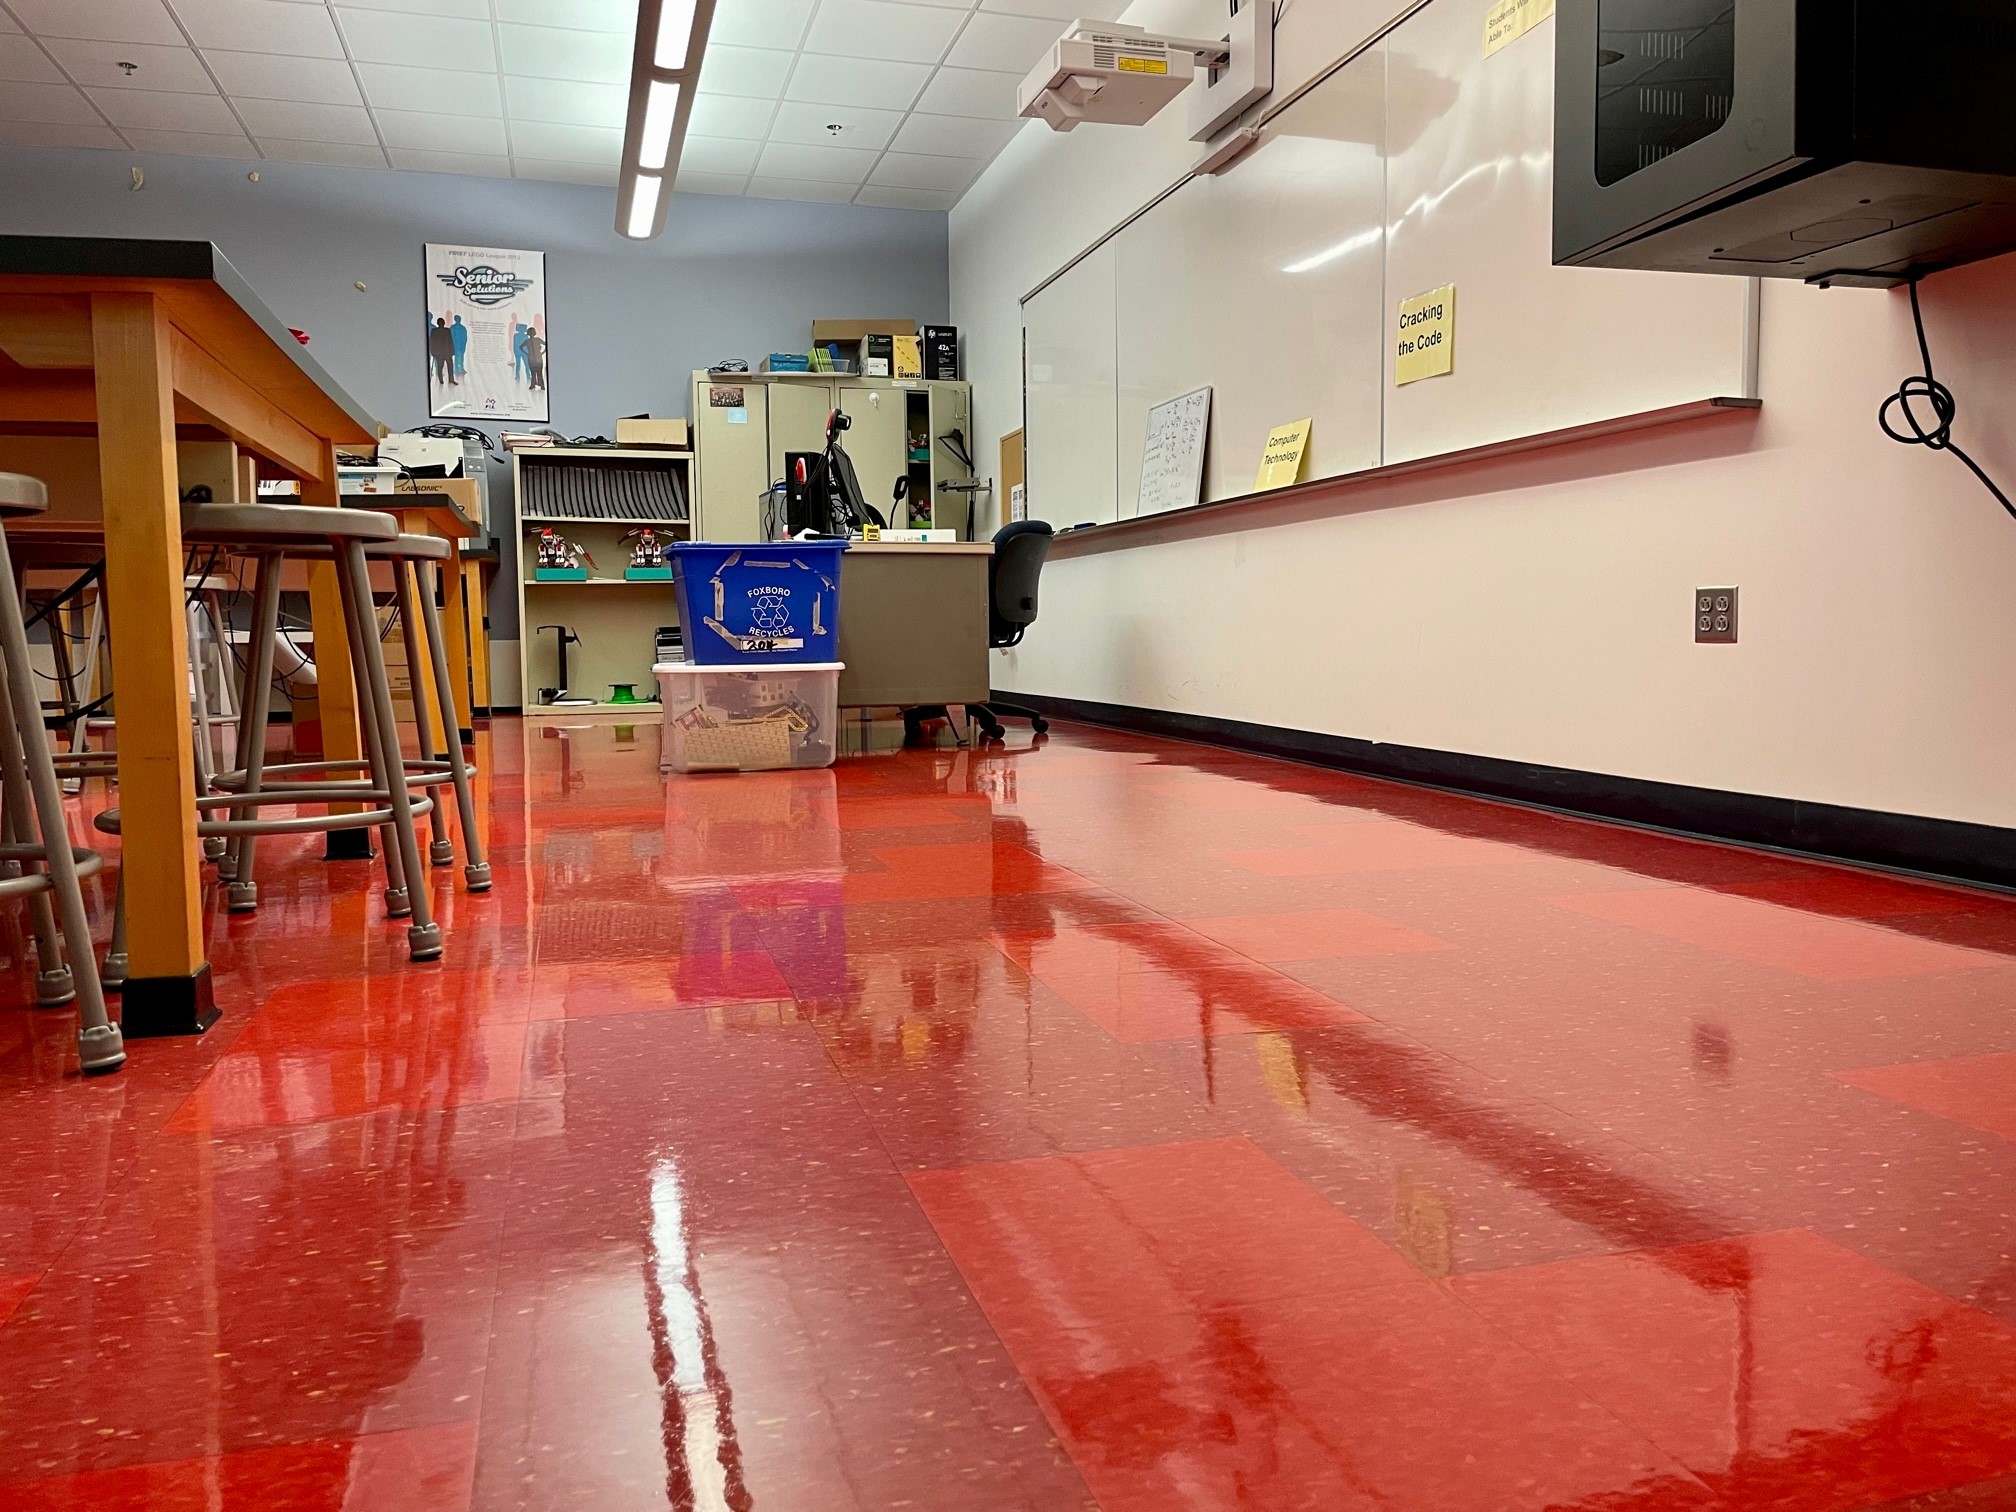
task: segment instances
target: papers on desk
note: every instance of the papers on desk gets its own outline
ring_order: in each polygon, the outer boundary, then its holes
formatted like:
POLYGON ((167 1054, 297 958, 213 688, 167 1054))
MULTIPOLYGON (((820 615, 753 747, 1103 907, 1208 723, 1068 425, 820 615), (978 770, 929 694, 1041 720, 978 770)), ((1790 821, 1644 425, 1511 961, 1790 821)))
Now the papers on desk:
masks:
POLYGON ((885 529, 880 530, 879 539, 882 543, 907 544, 955 544, 959 539, 957 530, 940 528, 918 529, 885 529))

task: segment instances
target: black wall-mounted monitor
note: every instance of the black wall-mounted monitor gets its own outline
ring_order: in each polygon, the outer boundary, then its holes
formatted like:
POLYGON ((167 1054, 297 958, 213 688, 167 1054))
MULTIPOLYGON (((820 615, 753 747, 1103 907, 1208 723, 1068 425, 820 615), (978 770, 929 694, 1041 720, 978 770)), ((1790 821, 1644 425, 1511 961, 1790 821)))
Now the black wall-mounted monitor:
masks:
POLYGON ((2016 249, 2016 0, 1558 0, 1556 45, 1555 262, 1885 285, 1918 273, 2016 249))

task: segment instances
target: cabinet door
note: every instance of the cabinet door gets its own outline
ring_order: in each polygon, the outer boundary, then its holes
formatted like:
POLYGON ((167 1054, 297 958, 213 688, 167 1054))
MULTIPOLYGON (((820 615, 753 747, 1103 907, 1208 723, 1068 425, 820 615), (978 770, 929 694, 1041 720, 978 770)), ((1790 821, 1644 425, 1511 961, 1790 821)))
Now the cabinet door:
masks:
POLYGON ((930 481, 934 507, 934 522, 941 527, 959 530, 963 539, 972 537, 968 528, 975 496, 969 491, 949 492, 938 486, 942 483, 970 483, 975 472, 964 463, 944 438, 956 431, 966 455, 977 460, 970 416, 970 386, 963 382, 935 382, 929 385, 931 454, 930 481))
POLYGON ((907 474, 907 389, 841 385, 840 406, 853 423, 841 440, 853 463, 866 501, 887 519, 891 518, 895 479, 907 474))
POLYGON ((785 457, 788 452, 824 452, 826 419, 834 405, 834 392, 831 383, 805 381, 781 381, 766 385, 770 398, 769 423, 770 481, 785 477, 785 457))
POLYGON ((766 389, 757 384, 710 383, 703 378, 695 384, 695 432, 697 440, 698 502, 693 539, 731 542, 762 540, 760 496, 774 478, 769 467, 766 389), (740 393, 743 404, 714 403, 717 398, 725 401, 740 393))

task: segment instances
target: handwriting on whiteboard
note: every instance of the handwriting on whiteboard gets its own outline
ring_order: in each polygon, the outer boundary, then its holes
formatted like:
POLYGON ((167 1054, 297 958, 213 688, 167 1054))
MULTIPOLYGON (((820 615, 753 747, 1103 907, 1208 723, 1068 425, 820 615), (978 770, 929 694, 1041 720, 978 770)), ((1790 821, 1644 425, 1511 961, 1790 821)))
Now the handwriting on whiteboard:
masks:
POLYGON ((1142 515, 1189 507, 1200 502, 1213 389, 1205 387, 1155 406, 1148 413, 1146 441, 1136 514, 1142 515))

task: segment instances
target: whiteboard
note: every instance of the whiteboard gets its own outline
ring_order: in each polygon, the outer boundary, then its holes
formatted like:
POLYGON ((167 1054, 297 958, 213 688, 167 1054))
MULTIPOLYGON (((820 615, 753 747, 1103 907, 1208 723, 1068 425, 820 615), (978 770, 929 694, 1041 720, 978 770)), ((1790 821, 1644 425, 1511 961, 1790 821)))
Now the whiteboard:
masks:
POLYGON ((1032 362, 1026 434, 1031 514, 1058 521, 1109 520, 1166 496, 1144 485, 1149 411, 1172 395, 1212 386, 1202 499, 1248 494, 1269 431, 1307 415, 1314 419, 1305 477, 1328 478, 1749 390, 1751 285, 1743 279, 1551 266, 1553 33, 1547 23, 1486 59, 1475 0, 1432 0, 1267 124, 1261 142, 1222 175, 1193 177, 1023 304, 1032 362), (1391 373, 1400 299, 1451 282, 1459 289, 1454 373, 1398 388, 1391 373), (1116 509, 1074 489, 1069 510, 1053 503, 1047 478, 1111 478, 1116 509), (1097 359, 1068 371, 1057 333, 1090 318, 1097 359), (1039 401, 1033 357, 1040 343, 1054 356, 1044 387, 1073 406, 1039 401))
POLYGON ((1136 510, 1139 515, 1192 506, 1200 501, 1213 390, 1207 386, 1150 408, 1148 415, 1136 510))

